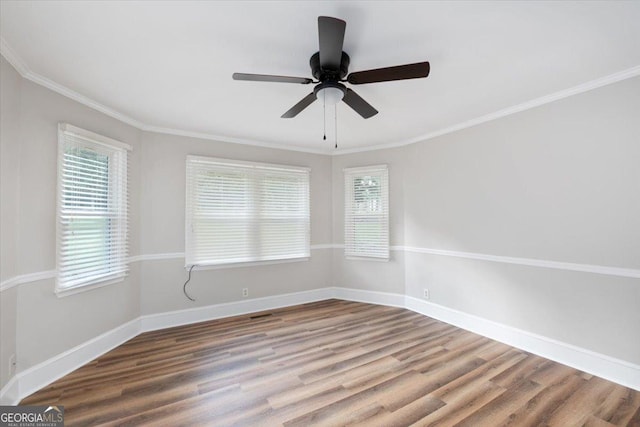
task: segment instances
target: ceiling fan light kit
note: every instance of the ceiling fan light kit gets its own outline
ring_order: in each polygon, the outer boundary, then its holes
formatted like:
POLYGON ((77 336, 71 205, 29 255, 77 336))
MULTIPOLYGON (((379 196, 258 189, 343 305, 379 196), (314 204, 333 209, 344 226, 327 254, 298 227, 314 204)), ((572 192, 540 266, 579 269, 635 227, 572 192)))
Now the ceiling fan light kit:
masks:
POLYGON ((327 82, 317 85, 314 89, 314 94, 317 99, 322 99, 325 106, 334 106, 343 99, 346 93, 346 87, 339 83, 327 82))
POLYGON ((310 57, 310 67, 315 81, 309 78, 255 74, 237 73, 232 74, 235 80, 307 84, 316 83, 314 90, 281 116, 283 118, 293 118, 310 105, 317 99, 321 99, 325 105, 335 105, 342 100, 351 108, 366 120, 379 112, 354 91, 342 83, 347 83, 355 85, 408 79, 423 78, 428 76, 430 69, 429 62, 422 62, 357 72, 347 74, 350 61, 349 55, 342 50, 346 25, 345 21, 333 17, 318 16, 319 50, 310 57))

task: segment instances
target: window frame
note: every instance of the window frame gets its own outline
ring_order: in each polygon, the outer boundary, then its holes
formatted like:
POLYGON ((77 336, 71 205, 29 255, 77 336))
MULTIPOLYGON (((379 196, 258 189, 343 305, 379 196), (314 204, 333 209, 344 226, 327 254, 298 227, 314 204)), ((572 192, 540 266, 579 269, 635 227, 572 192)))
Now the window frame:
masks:
POLYGON ((390 260, 389 199, 389 179, 388 166, 384 164, 367 166, 346 168, 343 169, 344 177, 344 255, 346 259, 355 260, 380 261, 386 262, 390 260), (355 228, 356 221, 355 204, 353 189, 355 179, 368 176, 380 176, 380 201, 381 205, 379 214, 365 214, 368 216, 377 218, 380 223, 382 223, 384 232, 380 239, 382 246, 382 250, 359 251, 356 247, 355 238, 356 233, 355 228))
POLYGON ((132 148, 127 144, 66 123, 58 123, 57 201, 56 210, 56 277, 54 290, 58 298, 120 282, 127 276, 129 267, 128 248, 128 153, 132 148), (117 235, 118 242, 113 245, 104 245, 108 252, 102 265, 109 265, 107 272, 90 275, 75 281, 65 276, 63 245, 68 241, 63 237, 65 229, 62 219, 72 217, 82 218, 93 215, 99 218, 107 218, 109 231, 104 234, 105 242, 117 235), (81 209, 73 211, 65 207, 64 179, 63 174, 67 167, 65 160, 65 151, 69 146, 83 148, 108 157, 106 206, 103 212, 89 214, 81 209))
MULTIPOLYGON (((311 169, 307 167, 257 162, 193 155, 187 155, 186 160, 185 222, 185 269, 196 265, 198 269, 211 269, 252 266, 304 261, 310 259, 311 241, 311 169), (195 248, 195 235, 193 230, 194 218, 193 208, 197 191, 195 187, 196 174, 192 170, 198 164, 210 167, 209 171, 224 171, 242 174, 249 173, 255 178, 261 174, 265 176, 271 171, 294 175, 302 175, 306 178, 305 196, 304 200, 306 217, 303 221, 304 227, 304 251, 298 255, 264 259, 259 248, 264 247, 264 240, 259 237, 259 233, 251 235, 252 244, 246 247, 255 252, 253 258, 245 254, 245 259, 216 259, 200 260, 195 248)), ((255 189, 263 184, 251 181, 248 192, 250 212, 247 213, 245 227, 252 225, 262 231, 260 218, 266 214, 258 208, 260 192, 255 189)))

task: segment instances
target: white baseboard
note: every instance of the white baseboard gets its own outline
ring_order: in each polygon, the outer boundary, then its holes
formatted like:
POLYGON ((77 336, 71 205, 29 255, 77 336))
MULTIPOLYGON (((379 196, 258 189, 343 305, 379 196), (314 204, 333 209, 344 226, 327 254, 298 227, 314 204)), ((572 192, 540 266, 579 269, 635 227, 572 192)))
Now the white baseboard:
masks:
POLYGON ((143 332, 205 321, 257 312, 328 299, 333 297, 331 288, 321 288, 313 290, 238 301, 195 308, 141 316, 141 327, 143 332))
POLYGON ((134 337, 140 333, 140 322, 137 318, 132 320, 53 357, 16 374, 0 393, 0 400, 5 404, 16 405, 23 398, 42 388, 65 375, 75 370, 94 359, 134 337), (10 386, 9 394, 5 394, 5 389, 10 386))
POLYGON ((640 391, 640 366, 632 363, 579 347, 509 326, 480 317, 427 301, 405 295, 348 288, 337 287, 332 289, 334 297, 340 299, 405 308, 503 343, 605 379, 630 388, 640 391))
POLYGON ((143 332, 239 315, 329 299, 333 297, 333 288, 327 287, 313 290, 245 300, 196 308, 142 316, 128 322, 77 346, 16 374, 0 391, 0 405, 16 405, 25 397, 84 365, 94 359, 143 332))
POLYGON ((18 376, 14 375, 0 391, 0 405, 6 406, 11 405, 15 405, 21 400, 19 390, 19 383, 18 376))
POLYGON ((495 340, 537 355, 597 376, 636 390, 640 391, 640 366, 635 364, 529 332, 423 300, 405 295, 405 307, 416 312, 495 340))
POLYGON ((383 292, 341 287, 332 287, 332 293, 334 298, 351 301, 362 302, 404 308, 405 306, 405 302, 404 295, 400 294, 383 292))
POLYGON ((640 366, 632 363, 526 331, 420 299, 400 294, 378 292, 348 288, 335 287, 333 293, 336 298, 368 303, 402 307, 506 344, 611 381, 630 388, 640 391, 640 366))
POLYGON ((141 316, 88 341, 15 375, 0 391, 0 405, 16 405, 20 400, 141 333, 176 326, 324 300, 332 298, 405 308, 504 343, 640 391, 640 366, 568 344, 426 301, 400 294, 339 287, 329 287, 312 290, 183 310, 141 316))

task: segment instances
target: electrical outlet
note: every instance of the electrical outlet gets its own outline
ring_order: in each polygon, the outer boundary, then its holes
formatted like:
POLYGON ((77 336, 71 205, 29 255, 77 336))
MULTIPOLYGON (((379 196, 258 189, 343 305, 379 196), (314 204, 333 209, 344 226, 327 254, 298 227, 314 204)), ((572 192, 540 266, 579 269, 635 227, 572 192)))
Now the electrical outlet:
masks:
POLYGON ((427 288, 423 289, 423 298, 428 300, 430 297, 429 289, 425 289, 427 288))
POLYGON ((242 297, 247 297, 249 296, 249 292, 248 288, 243 288, 242 291, 242 297))
POLYGON ((16 370, 16 358, 15 354, 12 354, 9 359, 9 375, 11 375, 15 374, 16 370))

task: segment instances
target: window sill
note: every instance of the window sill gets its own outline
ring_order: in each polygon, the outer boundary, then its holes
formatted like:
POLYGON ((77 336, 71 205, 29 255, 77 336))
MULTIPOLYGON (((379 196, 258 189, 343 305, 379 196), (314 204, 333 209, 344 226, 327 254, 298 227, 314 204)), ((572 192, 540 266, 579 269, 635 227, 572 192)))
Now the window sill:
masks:
MULTIPOLYGON (((277 260, 262 261, 244 262, 239 262, 223 264, 215 264, 195 265, 193 270, 212 270, 232 268, 237 268, 259 266, 271 265, 288 263, 309 261, 310 257, 299 257, 301 258, 296 258, 277 260)), ((191 265, 185 265, 185 270, 191 268, 191 265)))
POLYGON ((115 277, 108 278, 101 281, 99 281, 67 288, 60 288, 56 287, 55 292, 56 296, 59 298, 65 297, 92 290, 124 281, 126 274, 122 274, 115 277))

